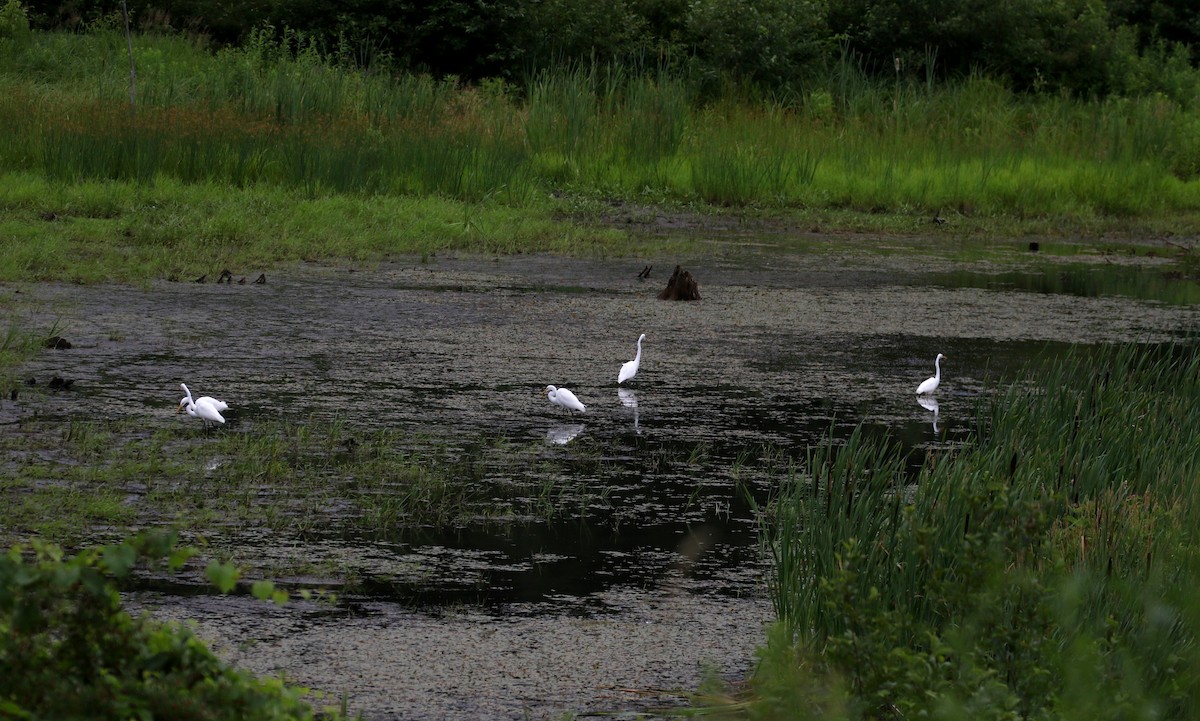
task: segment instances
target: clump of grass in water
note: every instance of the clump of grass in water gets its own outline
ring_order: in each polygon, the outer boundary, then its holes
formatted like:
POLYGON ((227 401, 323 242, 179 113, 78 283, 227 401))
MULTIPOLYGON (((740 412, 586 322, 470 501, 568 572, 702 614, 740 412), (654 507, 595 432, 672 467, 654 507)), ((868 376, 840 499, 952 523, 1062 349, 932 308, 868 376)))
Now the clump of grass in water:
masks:
POLYGON ((1194 718, 1200 698, 1199 653, 1200 609, 1191 592, 1200 579, 1200 556, 1193 531, 1200 519, 1200 416, 1193 411, 1200 389, 1200 355, 1193 344, 1163 347, 1125 346, 1048 362, 1025 380, 1002 391, 981 411, 975 444, 934 457, 915 478, 906 478, 898 449, 887 441, 869 442, 858 431, 840 448, 828 443, 810 452, 803 475, 792 476, 777 503, 768 541, 777 561, 772 596, 780 621, 766 648, 749 703, 756 717, 783 718, 802 709, 842 708, 824 718, 937 715, 947 718, 1113 718, 1151 713, 1160 718, 1194 718), (799 674, 804 683, 780 683, 799 674))
POLYGON ((556 471, 547 461, 531 457, 540 450, 508 443, 505 439, 483 439, 460 449, 439 448, 392 429, 357 432, 342 423, 271 422, 244 433, 198 434, 194 427, 146 432, 140 418, 114 421, 73 420, 65 428, 36 421, 24 423, 20 433, 0 437, 0 450, 39 461, 15 466, 7 488, 22 501, 0 508, 0 525, 13 533, 40 532, 62 542, 80 542, 98 527, 129 523, 167 524, 216 537, 253 523, 283 535, 342 534, 393 535, 409 528, 496 525, 531 519, 547 519, 574 512, 586 499, 603 494, 577 482, 549 488, 545 478, 556 471), (52 519, 40 504, 49 495, 57 496, 52 519))

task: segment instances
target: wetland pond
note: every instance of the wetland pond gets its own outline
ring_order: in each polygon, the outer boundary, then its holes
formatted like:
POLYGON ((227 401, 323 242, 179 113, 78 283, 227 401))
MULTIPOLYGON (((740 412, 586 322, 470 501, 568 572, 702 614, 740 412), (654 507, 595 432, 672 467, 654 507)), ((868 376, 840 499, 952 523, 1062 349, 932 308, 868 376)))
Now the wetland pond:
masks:
MULTIPOLYGON (((47 325, 55 319, 73 348, 43 352, 20 372, 23 377, 73 379, 70 391, 50 391, 41 383, 0 404, 0 429, 40 448, 6 462, 24 478, 52 479, 72 461, 54 446, 72 424, 88 418, 112 424, 106 443, 119 445, 166 433, 161 449, 187 449, 186 481, 147 474, 123 481, 121 500, 136 527, 171 521, 155 515, 156 486, 182 483, 215 497, 227 491, 220 478, 238 459, 229 438, 278 433, 281 422, 333 433, 329 467, 296 488, 265 479, 238 491, 238 509, 182 535, 287 586, 333 589, 337 602, 295 602, 279 607, 238 594, 220 597, 186 582, 156 585, 130 595, 133 606, 196 622, 197 633, 237 665, 323 690, 368 719, 557 718, 566 712, 643 712, 677 703, 710 672, 732 680, 746 676, 772 615, 753 504, 766 501, 805 450, 829 433, 843 439, 858 424, 900 440, 917 466, 928 451, 967 441, 980 395, 1032 359, 1076 345, 1170 341, 1196 329, 1195 282, 1165 281, 1154 265, 1113 266, 1083 257, 1067 265, 965 263, 907 254, 771 252, 714 244, 710 255, 682 261, 701 284, 698 303, 656 300, 676 259, 605 261, 536 257, 414 259, 362 268, 302 266, 270 273, 265 285, 155 281, 146 287, 33 284, 0 288, 47 325), (413 521, 380 513, 388 485, 359 488, 373 467, 357 460, 362 445, 384 443, 462 471, 474 492, 428 500, 458 505, 413 521), (180 382, 229 402, 226 425, 210 432, 176 410, 180 382), (946 355, 936 411, 913 394, 939 352, 946 355), (570 416, 546 400, 547 384, 570 387, 587 406, 587 414, 570 416), (646 333, 640 373, 620 388, 615 375, 646 333), (650 279, 637 272, 653 261, 650 279)), ((99 527, 84 540, 106 541, 126 532, 99 527)))

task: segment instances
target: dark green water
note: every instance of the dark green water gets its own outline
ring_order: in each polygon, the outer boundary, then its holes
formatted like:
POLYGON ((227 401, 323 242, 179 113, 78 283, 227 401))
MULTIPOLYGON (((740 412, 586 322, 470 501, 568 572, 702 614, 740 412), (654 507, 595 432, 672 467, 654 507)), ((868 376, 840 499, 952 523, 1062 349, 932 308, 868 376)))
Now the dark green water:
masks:
POLYGON ((314 268, 277 275, 263 287, 160 283, 150 288, 37 286, 48 302, 71 307, 67 331, 74 348, 41 356, 28 373, 75 378, 74 393, 49 396, 38 408, 8 406, 0 414, 71 418, 90 408, 109 418, 145 417, 148 428, 188 422, 172 412, 180 380, 231 404, 222 433, 248 433, 277 418, 316 423, 337 420, 351 430, 397 429, 415 451, 430 443, 469 458, 484 446, 506 445, 525 461, 483 462, 482 484, 540 481, 576 504, 550 517, 491 523, 484 503, 478 520, 449 528, 399 527, 363 536, 351 517, 332 510, 326 525, 279 537, 214 528, 211 541, 247 557, 332 561, 355 579, 354 594, 422 606, 468 603, 560 612, 602 612, 602 591, 615 587, 653 588, 669 577, 699 592, 732 595, 762 593, 764 566, 754 511, 802 461, 806 448, 826 437, 845 438, 858 423, 905 446, 914 470, 929 452, 969 441, 980 396, 1034 359, 1107 342, 1166 342, 1196 328, 1195 283, 1134 267, 1067 267, 1026 272, 934 272, 840 265, 821 257, 753 267, 701 260, 688 266, 701 282, 702 302, 672 303, 654 299, 663 278, 637 279, 645 263, 518 258, 388 266, 367 272, 314 268), (939 352, 946 355, 936 414, 914 392, 939 352), (546 384, 569 387, 589 408, 571 418, 544 398, 546 384), (632 382, 618 388, 615 375, 641 333, 647 333, 641 370, 632 382))

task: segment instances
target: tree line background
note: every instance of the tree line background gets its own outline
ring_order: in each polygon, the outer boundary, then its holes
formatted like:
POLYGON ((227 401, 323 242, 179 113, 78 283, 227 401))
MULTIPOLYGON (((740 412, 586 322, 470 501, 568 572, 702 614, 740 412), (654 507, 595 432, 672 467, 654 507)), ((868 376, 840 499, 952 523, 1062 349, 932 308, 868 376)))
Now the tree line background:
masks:
MULTIPOLYGON (((814 76, 828 79, 830 69, 848 57, 872 75, 932 81, 976 72, 1003 79, 1015 90, 1091 96, 1161 92, 1191 106, 1194 70, 1200 57, 1200 3, 1192 0, 531 0, 130 0, 129 9, 137 29, 146 32, 186 32, 219 46, 237 44, 265 25, 318 45, 322 50, 360 66, 458 77, 466 81, 500 78, 519 83, 544 68, 574 62, 618 62, 632 67, 669 68, 687 73, 695 87, 760 92, 778 98, 800 93, 814 76)), ((74 29, 120 16, 120 0, 26 0, 32 26, 39 29, 74 29)))

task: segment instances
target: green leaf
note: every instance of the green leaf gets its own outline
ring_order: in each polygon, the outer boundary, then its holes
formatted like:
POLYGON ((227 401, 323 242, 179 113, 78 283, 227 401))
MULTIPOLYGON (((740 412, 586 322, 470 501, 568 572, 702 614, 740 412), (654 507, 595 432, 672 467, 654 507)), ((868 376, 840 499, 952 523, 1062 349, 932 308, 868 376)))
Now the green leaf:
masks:
POLYGON ((223 593, 228 593, 233 590, 240 575, 240 571, 233 564, 224 564, 214 561, 210 562, 206 569, 206 575, 209 581, 219 590, 223 593))
POLYGON ((289 593, 283 589, 278 589, 272 594, 272 599, 275 604, 281 606, 287 603, 289 599, 289 593))
POLYGON ((13 575, 13 584, 19 587, 27 586, 32 584, 37 581, 40 575, 36 570, 22 564, 13 575))
POLYGON ((265 600, 271 597, 275 589, 274 583, 266 580, 258 580, 253 583, 251 587, 251 592, 254 597, 260 600, 265 600))
POLYGON ((84 567, 80 569, 80 579, 85 590, 91 595, 98 598, 107 594, 110 590, 109 581, 102 576, 96 569, 89 567, 84 567))
POLYGON ((36 600, 26 598, 18 601, 12 616, 12 629, 18 632, 27 634, 36 632, 41 629, 44 622, 44 618, 40 607, 36 600))
POLYGON ((106 568, 115 578, 122 578, 126 576, 137 561, 137 552, 132 546, 126 543, 105 546, 103 550, 103 561, 106 568))
POLYGON ((60 589, 65 589, 73 585, 80 580, 80 567, 73 565, 61 565, 54 569, 53 574, 54 585, 60 589))
POLYGON ((21 707, 12 701, 4 699, 0 699, 0 716, 6 719, 30 719, 34 718, 32 714, 21 707))
POLYGON ((197 549, 190 547, 176 548, 171 551, 168 558, 168 563, 170 570, 175 571, 182 567, 189 559, 197 554, 197 549))

